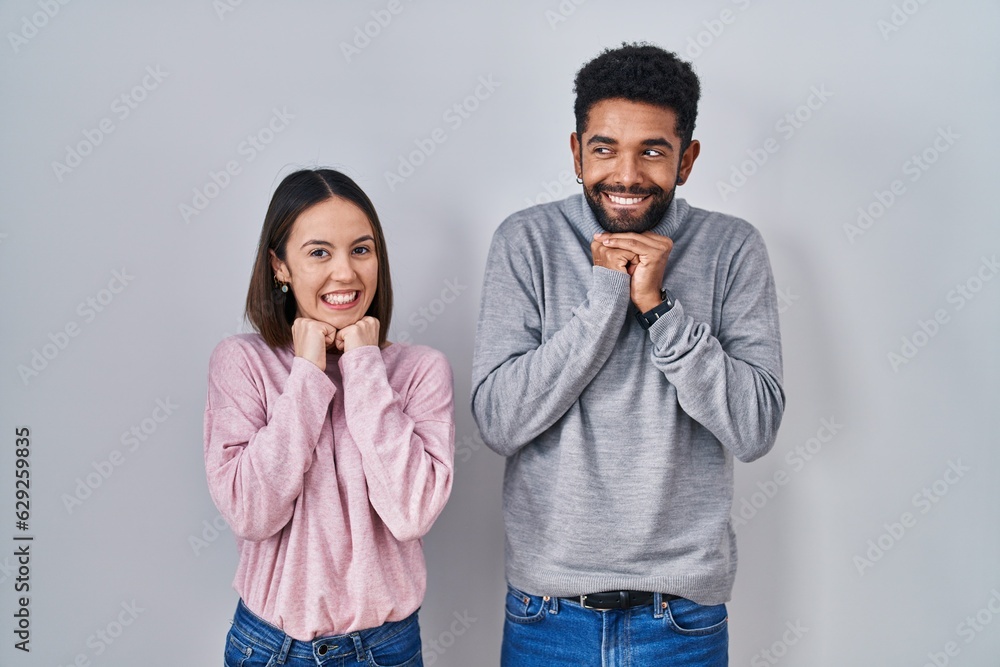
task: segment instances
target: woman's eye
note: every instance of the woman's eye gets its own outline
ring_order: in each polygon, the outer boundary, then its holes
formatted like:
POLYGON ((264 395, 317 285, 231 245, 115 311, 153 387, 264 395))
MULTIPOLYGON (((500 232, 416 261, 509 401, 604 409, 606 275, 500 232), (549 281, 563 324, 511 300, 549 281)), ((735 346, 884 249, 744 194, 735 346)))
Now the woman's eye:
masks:
POLYGON ((322 257, 328 254, 326 250, 322 248, 317 248, 310 252, 310 256, 315 257, 322 257))
POLYGON ((370 253, 372 251, 368 247, 360 246, 353 249, 353 253, 358 255, 362 255, 370 253))

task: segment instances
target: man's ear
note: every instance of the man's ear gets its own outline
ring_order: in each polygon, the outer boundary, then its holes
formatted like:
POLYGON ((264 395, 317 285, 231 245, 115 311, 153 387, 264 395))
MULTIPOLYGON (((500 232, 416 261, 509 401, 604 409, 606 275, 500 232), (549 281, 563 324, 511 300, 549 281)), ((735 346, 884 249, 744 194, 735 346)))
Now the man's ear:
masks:
POLYGON ((700 142, 697 140, 692 140, 681 157, 678 173, 678 184, 687 182, 695 161, 700 153, 700 142))
POLYGON ((570 138, 570 145, 573 158, 575 173, 578 178, 582 175, 582 166, 579 140, 576 132, 572 132, 570 138))

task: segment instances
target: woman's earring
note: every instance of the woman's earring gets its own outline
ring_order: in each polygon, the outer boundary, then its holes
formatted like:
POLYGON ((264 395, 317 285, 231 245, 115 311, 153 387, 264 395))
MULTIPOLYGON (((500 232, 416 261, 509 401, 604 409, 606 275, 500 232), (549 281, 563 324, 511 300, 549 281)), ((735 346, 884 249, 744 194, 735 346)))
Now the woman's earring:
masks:
POLYGON ((278 279, 276 275, 274 277, 274 285, 275 289, 279 289, 283 293, 288 293, 288 284, 283 282, 278 279))

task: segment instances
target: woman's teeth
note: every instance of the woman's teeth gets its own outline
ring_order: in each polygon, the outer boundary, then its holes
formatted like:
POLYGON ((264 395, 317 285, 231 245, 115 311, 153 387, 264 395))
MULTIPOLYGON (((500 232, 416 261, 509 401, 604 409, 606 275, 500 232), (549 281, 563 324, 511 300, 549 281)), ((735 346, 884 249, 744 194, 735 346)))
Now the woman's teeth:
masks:
POLYGON ((354 290, 353 292, 341 293, 336 293, 326 294, 321 297, 326 302, 332 305, 344 305, 352 302, 357 298, 358 292, 354 290))

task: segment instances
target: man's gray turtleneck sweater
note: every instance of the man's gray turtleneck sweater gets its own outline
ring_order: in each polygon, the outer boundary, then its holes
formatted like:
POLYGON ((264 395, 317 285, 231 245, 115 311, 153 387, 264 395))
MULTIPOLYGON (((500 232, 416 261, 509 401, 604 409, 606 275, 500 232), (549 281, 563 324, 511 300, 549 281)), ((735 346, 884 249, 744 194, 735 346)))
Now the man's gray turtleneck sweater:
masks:
POLYGON ((593 266, 589 242, 601 228, 581 194, 558 202, 536 206, 510 216, 495 233, 487 261, 473 367, 472 409, 485 443, 507 459, 503 490, 507 579, 514 587, 535 595, 567 596, 626 589, 677 594, 704 605, 729 601, 737 564, 735 537, 730 521, 733 491, 733 457, 752 462, 773 446, 784 407, 780 338, 774 282, 762 237, 752 225, 738 218, 694 208, 676 198, 653 231, 674 239, 663 284, 676 298, 676 305, 645 331, 634 318, 627 273, 593 266))

